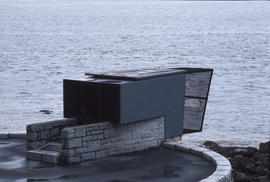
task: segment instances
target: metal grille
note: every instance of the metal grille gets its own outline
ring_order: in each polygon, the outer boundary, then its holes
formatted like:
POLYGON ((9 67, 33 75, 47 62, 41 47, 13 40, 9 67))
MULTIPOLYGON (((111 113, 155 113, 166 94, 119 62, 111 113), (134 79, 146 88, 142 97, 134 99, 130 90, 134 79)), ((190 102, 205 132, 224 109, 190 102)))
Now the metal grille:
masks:
POLYGON ((89 119, 94 121, 97 120, 98 115, 97 114, 97 84, 88 82, 80 81, 68 80, 64 80, 64 117, 68 118, 71 117, 82 116, 86 115, 89 116, 89 119))
POLYGON ((116 123, 120 121, 120 89, 119 85, 107 84, 101 84, 99 87, 99 93, 98 91, 99 97, 98 95, 99 113, 99 120, 102 121, 107 121, 114 122, 116 123))

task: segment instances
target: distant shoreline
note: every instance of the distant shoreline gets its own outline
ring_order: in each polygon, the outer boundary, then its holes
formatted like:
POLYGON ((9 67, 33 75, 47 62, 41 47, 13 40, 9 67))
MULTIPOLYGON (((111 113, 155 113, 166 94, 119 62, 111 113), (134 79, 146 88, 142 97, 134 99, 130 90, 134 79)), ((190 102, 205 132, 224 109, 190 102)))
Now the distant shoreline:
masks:
POLYGON ((270 1, 270 0, 162 0, 165 1, 192 1, 190 2, 194 1, 192 2, 198 1, 196 2, 205 1, 226 1, 230 2, 237 1, 235 2, 240 1, 238 2, 243 1, 254 1, 252 2, 257 1, 270 1))

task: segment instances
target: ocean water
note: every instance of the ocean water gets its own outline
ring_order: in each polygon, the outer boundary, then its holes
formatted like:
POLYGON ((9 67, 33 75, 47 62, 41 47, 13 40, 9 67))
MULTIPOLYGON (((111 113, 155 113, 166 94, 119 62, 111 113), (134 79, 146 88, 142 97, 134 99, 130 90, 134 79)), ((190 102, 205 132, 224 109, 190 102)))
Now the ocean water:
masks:
POLYGON ((184 135, 183 139, 198 142, 206 140, 213 140, 225 145, 242 145, 257 146, 259 142, 267 141, 270 137, 270 42, 270 1, 239 1, 235 2, 209 1, 122 0, 0 0, 0 133, 6 133, 25 132, 25 126, 31 123, 40 122, 62 118, 62 78, 77 79, 83 77, 85 71, 102 71, 140 68, 191 67, 200 67, 213 68, 214 72, 205 119, 203 132, 195 134, 184 135), (54 111, 49 115, 39 112, 44 109, 54 111))

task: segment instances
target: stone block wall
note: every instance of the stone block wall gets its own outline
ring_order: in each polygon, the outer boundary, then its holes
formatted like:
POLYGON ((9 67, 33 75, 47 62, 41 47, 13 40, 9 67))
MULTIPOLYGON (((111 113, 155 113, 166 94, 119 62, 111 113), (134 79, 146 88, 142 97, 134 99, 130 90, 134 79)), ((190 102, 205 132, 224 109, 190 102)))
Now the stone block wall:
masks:
POLYGON ((104 122, 72 127, 64 128, 62 131, 62 141, 63 153, 67 158, 67 163, 74 163, 92 159, 95 159, 108 156, 126 153, 136 151, 147 149, 153 147, 158 147, 164 139, 164 116, 159 118, 155 118, 123 125, 114 125, 109 122, 104 122))
POLYGON ((47 143, 51 141, 60 140, 61 138, 61 130, 66 127, 82 124, 83 121, 82 118, 72 118, 60 120, 51 121, 39 123, 32 124, 27 126, 26 128, 27 132, 26 137, 26 146, 27 150, 31 150, 36 149, 47 143))

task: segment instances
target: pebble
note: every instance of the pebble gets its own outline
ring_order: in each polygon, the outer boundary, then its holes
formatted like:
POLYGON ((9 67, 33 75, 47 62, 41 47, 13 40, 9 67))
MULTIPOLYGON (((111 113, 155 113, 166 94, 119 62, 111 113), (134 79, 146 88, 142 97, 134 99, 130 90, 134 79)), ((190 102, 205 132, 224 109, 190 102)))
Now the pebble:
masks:
POLYGON ((41 112, 45 114, 50 114, 54 111, 46 110, 42 110, 38 111, 41 112))

